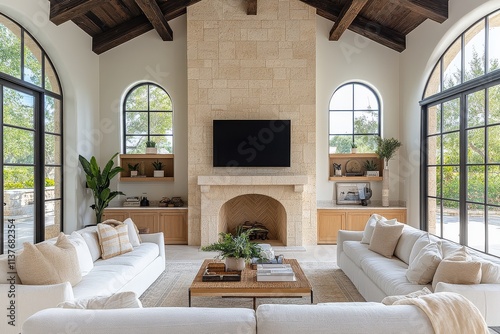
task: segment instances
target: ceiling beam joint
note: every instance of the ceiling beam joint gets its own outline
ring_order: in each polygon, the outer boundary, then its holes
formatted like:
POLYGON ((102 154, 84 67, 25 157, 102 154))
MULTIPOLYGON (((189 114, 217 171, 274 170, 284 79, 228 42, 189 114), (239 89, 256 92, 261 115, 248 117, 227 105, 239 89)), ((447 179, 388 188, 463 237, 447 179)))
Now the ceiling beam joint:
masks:
POLYGON ((358 15, 365 5, 367 4, 368 0, 351 0, 343 6, 342 10, 330 32, 329 41, 338 41, 342 35, 349 27, 354 20, 358 15))
POLYGON ((49 17, 50 21, 57 25, 59 25, 63 23, 71 20, 77 17, 84 15, 91 10, 101 6, 111 0, 71 0, 60 2, 55 2, 54 0, 50 0, 50 10, 49 17))
POLYGON ((157 0, 135 0, 136 3, 150 22, 162 39, 164 41, 173 41, 173 32, 160 8, 156 1, 157 0))

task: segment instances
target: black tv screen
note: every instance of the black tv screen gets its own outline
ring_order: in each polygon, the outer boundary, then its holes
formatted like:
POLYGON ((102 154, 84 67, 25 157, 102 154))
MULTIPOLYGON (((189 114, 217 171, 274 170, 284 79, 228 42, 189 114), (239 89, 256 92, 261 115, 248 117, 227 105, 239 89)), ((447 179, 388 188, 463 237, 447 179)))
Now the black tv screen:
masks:
POLYGON ((291 133, 291 124, 290 120, 213 120, 213 167, 290 167, 290 157, 291 147, 290 143, 291 133))

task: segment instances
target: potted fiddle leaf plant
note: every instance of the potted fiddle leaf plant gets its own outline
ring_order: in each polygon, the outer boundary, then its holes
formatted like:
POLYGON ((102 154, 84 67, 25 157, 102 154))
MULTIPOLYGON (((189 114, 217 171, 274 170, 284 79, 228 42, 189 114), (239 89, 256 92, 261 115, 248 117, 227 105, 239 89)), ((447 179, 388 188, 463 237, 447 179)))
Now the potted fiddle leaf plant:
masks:
POLYGON ((161 161, 157 160, 153 162, 152 163, 152 164, 154 168, 154 172, 153 176, 156 177, 164 177, 163 163, 161 161))
POLYGON ((93 155, 89 161, 79 154, 79 160, 86 175, 86 183, 88 188, 92 190, 94 202, 90 207, 95 211, 96 219, 97 224, 101 223, 104 210, 115 197, 119 195, 126 195, 120 191, 113 191, 109 188, 111 180, 119 173, 123 171, 123 168, 119 167, 113 167, 114 163, 113 160, 118 154, 117 152, 106 164, 102 172, 97 162, 96 158, 93 155))
POLYGON ((255 231, 252 229, 243 230, 238 228, 235 235, 223 232, 219 233, 219 241, 210 245, 200 248, 204 251, 214 251, 219 252, 218 258, 225 259, 226 269, 228 271, 242 271, 245 267, 245 263, 251 261, 251 259, 256 258, 261 259, 262 257, 261 253, 262 249, 257 243, 251 242, 250 235, 255 231))

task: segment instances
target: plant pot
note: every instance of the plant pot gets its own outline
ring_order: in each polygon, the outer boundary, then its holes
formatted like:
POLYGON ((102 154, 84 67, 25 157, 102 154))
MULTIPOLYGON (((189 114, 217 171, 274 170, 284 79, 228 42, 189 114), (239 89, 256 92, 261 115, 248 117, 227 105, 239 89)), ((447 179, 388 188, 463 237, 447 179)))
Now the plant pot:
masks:
POLYGON ((136 177, 138 175, 138 171, 130 171, 130 176, 132 177, 136 177))
POLYGON ((156 177, 164 177, 164 170, 154 170, 154 172, 153 176, 156 177))
POLYGON ((241 258, 237 258, 229 257, 225 259, 226 271, 241 271, 245 269, 245 259, 241 258))
POLYGON ((357 154, 357 148, 351 148, 351 153, 355 154, 356 152, 357 154))
POLYGON ((146 147, 146 154, 157 154, 157 148, 155 147, 146 147))

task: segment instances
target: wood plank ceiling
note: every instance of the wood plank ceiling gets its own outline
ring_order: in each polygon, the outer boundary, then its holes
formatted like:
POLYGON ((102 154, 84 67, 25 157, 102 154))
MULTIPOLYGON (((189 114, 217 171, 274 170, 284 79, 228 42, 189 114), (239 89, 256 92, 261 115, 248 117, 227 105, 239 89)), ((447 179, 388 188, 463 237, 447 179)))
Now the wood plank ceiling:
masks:
MULTIPOLYGON (((59 25, 70 20, 92 37, 92 49, 95 53, 100 54, 154 29, 163 41, 173 41, 174 33, 167 22, 186 13, 186 8, 191 5, 204 0, 50 0, 50 19, 54 24, 59 25)), ((334 22, 328 38, 332 41, 338 41, 347 29, 401 53, 406 47, 406 35, 427 19, 442 23, 448 18, 448 0, 299 0, 317 9, 317 14, 334 22)), ((246 8, 247 15, 258 15, 258 0, 231 0, 242 2, 242 8, 246 8)))

